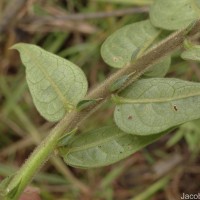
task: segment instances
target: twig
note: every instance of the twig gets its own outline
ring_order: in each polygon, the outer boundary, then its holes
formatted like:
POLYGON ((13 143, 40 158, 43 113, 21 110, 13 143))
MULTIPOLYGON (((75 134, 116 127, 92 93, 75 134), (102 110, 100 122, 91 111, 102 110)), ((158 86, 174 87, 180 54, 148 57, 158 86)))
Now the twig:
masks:
MULTIPOLYGON (((87 20, 98 19, 112 17, 118 17, 126 15, 131 15, 131 14, 147 12, 149 11, 149 8, 147 7, 131 7, 133 8, 128 8, 124 9, 111 11, 107 12, 103 12, 87 13, 73 14, 69 14, 65 16, 57 16, 53 17, 54 19, 65 20, 87 20)), ((49 17, 49 20, 52 20, 51 17, 49 17)), ((48 17, 45 19, 48 20, 48 17)))
POLYGON ((13 144, 8 146, 3 149, 1 149, 0 156, 1 157, 8 156, 10 154, 14 153, 18 150, 20 150, 28 146, 30 147, 30 146, 34 144, 34 142, 31 136, 27 136, 29 137, 24 137, 26 138, 19 140, 21 141, 18 141, 13 144))
POLYGON ((75 31, 86 34, 93 34, 98 31, 98 28, 93 25, 88 24, 90 23, 77 22, 60 20, 56 19, 48 20, 48 21, 42 18, 44 17, 40 17, 40 18, 23 21, 22 23, 19 23, 18 27, 21 29, 31 33, 38 32, 52 32, 55 28, 61 30, 62 32, 67 31, 68 33, 69 29, 71 31, 75 31))
POLYGON ((16 17, 20 11, 25 5, 27 2, 27 0, 12 0, 7 6, 4 12, 0 21, 0 34, 4 33, 9 27, 11 24, 16 18, 16 17))
MULTIPOLYGON (((23 130, 14 122, 12 120, 5 117, 1 114, 0 115, 0 119, 1 123, 5 124, 5 125, 14 131, 18 136, 23 137, 25 134, 23 130)), ((0 153, 1 155, 1 151, 0 153)))
POLYGON ((72 14, 61 14, 53 16, 47 16, 41 17, 34 16, 28 17, 23 20, 21 20, 19 27, 26 31, 31 32, 39 31, 42 32, 47 32, 52 30, 52 27, 56 27, 60 28, 64 31, 66 29, 70 29, 81 32, 89 34, 96 32, 98 30, 97 28, 86 23, 83 24, 83 22, 80 23, 80 21, 96 19, 102 19, 110 17, 117 17, 125 15, 130 15, 136 13, 148 12, 149 8, 147 7, 132 7, 134 8, 129 8, 118 10, 107 12, 84 13, 76 14, 78 13, 72 14), (75 22, 79 24, 74 25, 75 22))
POLYGON ((21 21, 19 25, 19 27, 26 31, 31 32, 39 31, 42 32, 47 32, 51 31, 53 27, 59 28, 63 31, 68 30, 68 29, 88 34, 94 33, 99 30, 96 27, 82 22, 85 20, 99 19, 103 19, 109 17, 114 17, 133 14, 135 13, 148 12, 148 7, 135 7, 131 8, 123 9, 109 12, 84 13, 76 14, 78 13, 72 14, 59 14, 48 16, 41 17, 34 16, 28 17, 21 21), (78 24, 73 24, 76 23, 78 24))
POLYGON ((188 34, 188 28, 176 32, 167 38, 156 46, 152 48, 146 53, 139 58, 133 63, 131 63, 118 71, 112 75, 107 79, 99 86, 94 89, 88 94, 86 98, 97 99, 103 98, 104 100, 101 102, 97 102, 94 106, 91 106, 80 112, 75 111, 65 116, 55 127, 39 146, 35 150, 18 172, 7 188, 7 192, 12 191, 12 189, 18 186, 18 189, 15 198, 16 200, 20 195, 24 189, 31 180, 34 175, 41 167, 49 157, 52 153, 56 147, 58 139, 62 136, 62 134, 70 131, 81 124, 84 120, 100 107, 102 103, 108 99, 111 95, 111 92, 109 90, 109 86, 114 82, 124 75, 127 75, 131 73, 135 72, 132 79, 128 84, 137 80, 138 77, 151 67, 151 65, 157 62, 165 56, 170 54, 181 47, 186 37, 190 38, 200 31, 200 21, 199 19, 192 28, 188 34))
POLYGON ((101 19, 111 17, 118 17, 126 15, 129 15, 137 13, 146 13, 150 10, 149 9, 148 7, 131 7, 133 8, 129 8, 117 10, 106 12, 85 13, 76 13, 65 15, 64 14, 60 15, 53 16, 37 17, 33 17, 25 19, 25 21, 34 20, 42 20, 46 22, 47 23, 52 22, 50 21, 55 20, 68 21, 66 20, 79 21, 86 20, 101 19))

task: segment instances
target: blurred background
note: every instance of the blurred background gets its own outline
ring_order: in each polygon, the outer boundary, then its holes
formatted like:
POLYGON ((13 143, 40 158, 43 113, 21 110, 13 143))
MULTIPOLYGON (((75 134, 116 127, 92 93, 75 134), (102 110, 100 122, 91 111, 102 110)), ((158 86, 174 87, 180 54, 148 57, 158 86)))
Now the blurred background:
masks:
MULTIPOLYGON (((34 105, 26 84, 24 68, 16 51, 8 49, 15 43, 22 42, 37 44, 45 49, 69 60, 81 67, 87 76, 90 88, 101 82, 111 73, 115 71, 104 63, 100 55, 100 48, 102 43, 110 34, 124 25, 148 19, 148 9, 154 0, 24 0, 0 0, 0 7, 0 180, 16 171, 27 158, 32 151, 48 133, 54 124, 46 121, 40 116, 34 105)), ((183 124, 173 132, 165 136, 160 140, 122 161, 107 167, 86 170, 73 168, 65 165, 61 158, 54 156, 50 159, 36 176, 21 200, 42 200, 123 200, 129 199, 138 200, 148 199, 155 200, 178 200, 183 193, 196 194, 200 191, 200 159, 199 155, 200 145, 200 120, 183 124)), ((200 67, 198 63, 186 62, 179 57, 180 52, 176 52, 173 56, 171 68, 166 77, 175 77, 186 80, 200 81, 200 67)), ((113 107, 107 104, 87 120, 80 129, 81 132, 112 123, 113 107)))

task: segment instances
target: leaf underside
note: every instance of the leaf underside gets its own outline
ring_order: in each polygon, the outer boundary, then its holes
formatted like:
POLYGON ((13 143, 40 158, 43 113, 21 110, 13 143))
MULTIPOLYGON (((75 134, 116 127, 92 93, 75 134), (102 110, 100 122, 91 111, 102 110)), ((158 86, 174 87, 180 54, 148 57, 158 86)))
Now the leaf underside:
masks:
POLYGON ((121 104, 117 105, 115 109, 114 116, 115 121, 118 127, 125 132, 133 134, 142 135, 156 134, 157 133, 162 132, 170 128, 192 120, 200 118, 200 84, 171 78, 153 78, 149 79, 142 79, 138 81, 131 85, 120 94, 121 98, 121 104))
POLYGON ((181 57, 186 60, 200 61, 200 46, 198 45, 199 46, 195 46, 185 51, 181 54, 181 57))
MULTIPOLYGON (((124 67, 138 57, 142 53, 147 49, 154 44, 154 42, 158 40, 158 36, 160 35, 161 31, 153 26, 151 24, 149 20, 145 20, 140 22, 134 23, 123 27, 115 32, 106 39, 101 48, 101 54, 104 61, 109 65, 116 68, 120 68, 124 67)), ((168 70, 170 65, 170 57, 166 57, 157 64, 150 69, 151 73, 147 72, 148 76, 153 76, 151 75, 160 76, 164 76, 168 70), (157 66, 161 66, 161 68, 157 66)))
POLYGON ((61 119, 68 112, 73 109, 78 102, 84 97, 87 91, 87 81, 85 76, 81 69, 74 64, 62 58, 44 50, 36 45, 20 43, 13 46, 12 49, 17 49, 20 53, 22 61, 26 68, 26 77, 31 94, 33 98, 34 103, 37 109, 43 117, 50 121, 57 121, 61 119))
POLYGON ((167 57, 165 58, 156 64, 153 65, 148 71, 143 74, 143 77, 147 78, 154 77, 164 77, 167 73, 170 67, 171 63, 171 57, 167 57))
POLYGON ((160 28, 170 30, 177 30, 183 28, 187 26, 192 22, 200 17, 200 0, 156 0, 154 4, 152 6, 150 10, 150 19, 153 25, 160 28))
POLYGON ((145 146, 153 142, 157 139, 161 137, 164 133, 160 134, 148 136, 138 136, 125 133, 115 126, 109 126, 105 127, 75 136, 72 138, 71 142, 66 143, 66 147, 59 148, 60 153, 66 163, 74 167, 83 168, 92 168, 106 166, 116 162, 127 157, 137 151, 141 149, 145 146))
POLYGON ((101 48, 101 53, 102 57, 107 64, 113 67, 117 68, 121 68, 123 67, 131 61, 132 57, 132 56, 135 51, 138 52, 138 48, 140 50, 150 43, 155 40, 155 38, 159 35, 160 31, 160 30, 152 26, 149 20, 145 20, 140 22, 127 25, 116 31, 107 38, 103 44, 101 48))

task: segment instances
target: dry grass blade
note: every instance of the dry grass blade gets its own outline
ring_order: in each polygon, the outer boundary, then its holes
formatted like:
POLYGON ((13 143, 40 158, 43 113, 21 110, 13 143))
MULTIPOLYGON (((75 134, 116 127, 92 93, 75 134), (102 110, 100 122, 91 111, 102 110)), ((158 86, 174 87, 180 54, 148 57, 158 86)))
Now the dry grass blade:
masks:
POLYGON ((7 30, 12 23, 16 18, 16 17, 23 7, 26 5, 27 1, 28 0, 13 0, 15 1, 10 1, 10 2, 6 8, 4 12, 0 21, 0 34, 1 34, 7 30))
POLYGON ((123 9, 104 12, 86 13, 80 13, 64 15, 56 16, 49 16, 41 18, 43 19, 43 20, 48 22, 49 21, 57 19, 58 20, 65 21, 70 20, 77 21, 86 20, 99 19, 111 17, 118 17, 126 15, 130 15, 138 13, 146 13, 150 10, 149 9, 148 7, 133 7, 131 8, 127 8, 123 9))

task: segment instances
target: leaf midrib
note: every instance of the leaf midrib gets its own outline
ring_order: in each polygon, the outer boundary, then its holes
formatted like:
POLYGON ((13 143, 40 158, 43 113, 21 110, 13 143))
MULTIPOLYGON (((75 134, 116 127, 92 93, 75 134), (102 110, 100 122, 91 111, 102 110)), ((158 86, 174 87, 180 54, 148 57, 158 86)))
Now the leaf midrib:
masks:
POLYGON ((109 137, 105 139, 102 139, 96 142, 92 143, 89 144, 84 146, 78 147, 73 147, 70 149, 68 149, 67 155, 70 153, 74 153, 74 152, 86 150, 93 147, 100 145, 109 141, 113 139, 115 140, 115 139, 125 136, 124 134, 120 134, 118 135, 116 137, 116 135, 109 137))
MULTIPOLYGON (((56 93, 59 97, 59 98, 63 104, 65 109, 69 111, 74 107, 66 98, 62 93, 59 88, 55 82, 50 76, 51 75, 49 75, 47 70, 44 69, 46 68, 41 67, 39 62, 38 61, 36 65, 43 74, 45 77, 50 83, 52 87, 56 93)), ((29 54, 29 52, 28 50, 27 53, 28 53, 31 59, 32 58, 35 56, 29 54)), ((37 57, 34 59, 38 60, 37 57)), ((54 58, 56 59, 55 56, 54 58)))
POLYGON ((188 95, 183 95, 173 98, 174 97, 168 98, 164 97, 162 98, 150 99, 152 98, 146 99, 133 99, 121 97, 117 97, 119 98, 119 104, 138 104, 153 103, 162 103, 178 100, 192 97, 199 96, 200 96, 200 91, 196 93, 192 93, 188 95))

